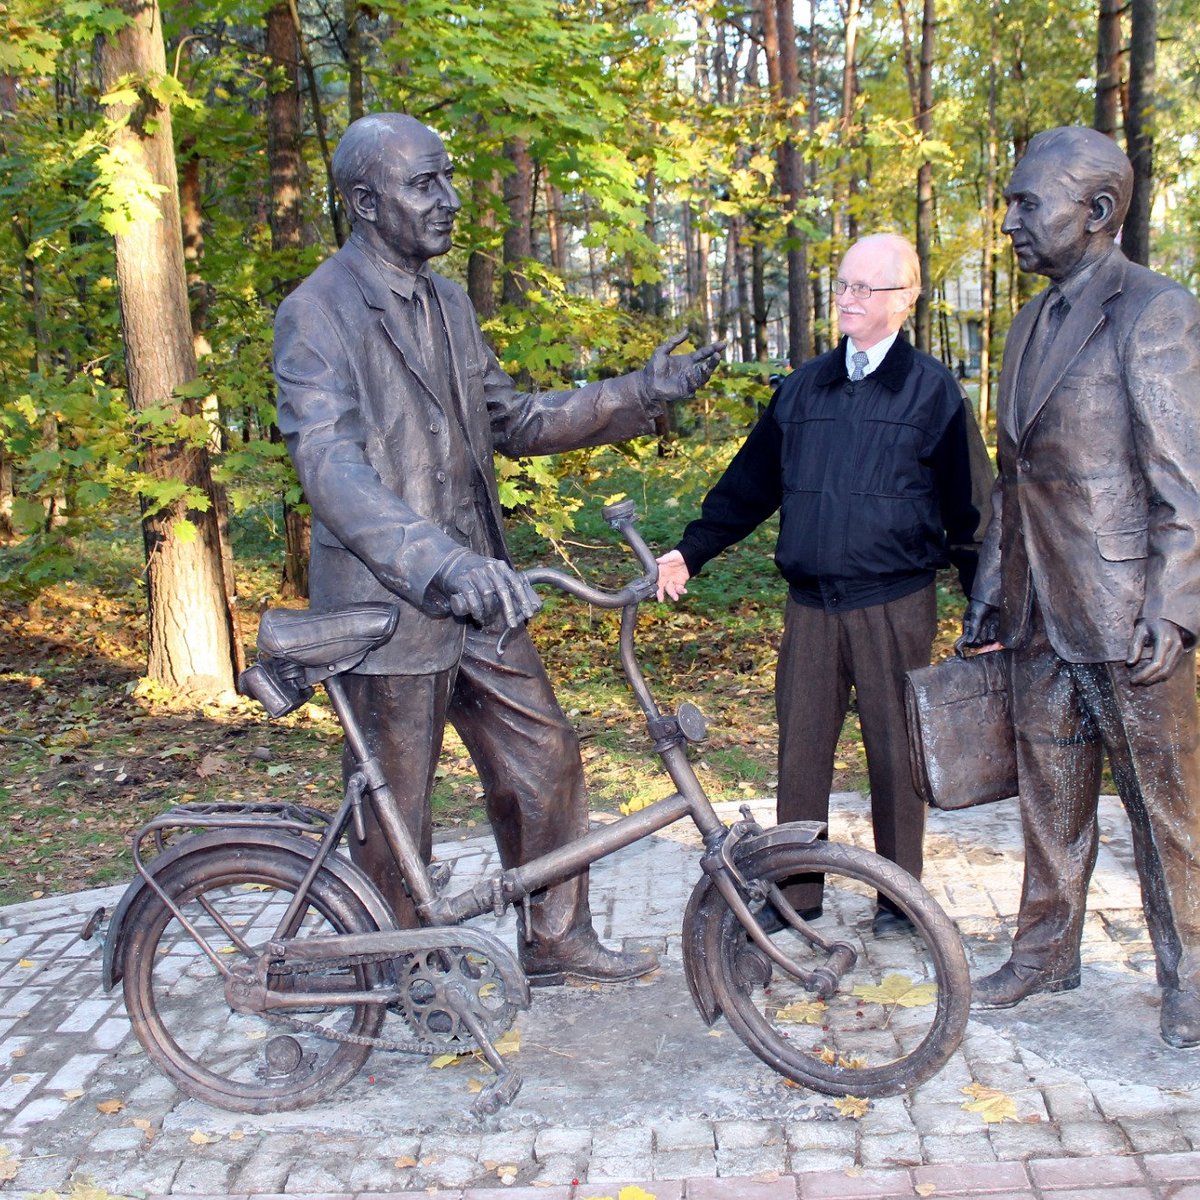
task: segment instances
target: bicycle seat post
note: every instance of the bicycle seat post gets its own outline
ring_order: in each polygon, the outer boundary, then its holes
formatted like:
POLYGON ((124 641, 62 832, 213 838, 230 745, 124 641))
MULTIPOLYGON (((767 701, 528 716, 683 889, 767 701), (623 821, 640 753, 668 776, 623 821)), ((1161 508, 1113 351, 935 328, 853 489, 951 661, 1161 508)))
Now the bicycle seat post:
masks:
POLYGON ((426 916, 429 908, 437 899, 430 876, 413 836, 401 817, 379 761, 370 750, 363 731, 350 706, 340 676, 335 675, 325 679, 324 684, 358 769, 365 780, 373 812, 400 869, 403 879, 419 912, 426 916))

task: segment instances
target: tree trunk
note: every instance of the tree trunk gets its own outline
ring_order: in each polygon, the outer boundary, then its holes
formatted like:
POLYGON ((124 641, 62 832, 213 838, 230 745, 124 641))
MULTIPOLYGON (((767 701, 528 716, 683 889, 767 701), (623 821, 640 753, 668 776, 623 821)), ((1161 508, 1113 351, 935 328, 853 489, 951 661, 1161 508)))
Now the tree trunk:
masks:
POLYGON ((1153 188, 1153 163, 1157 22, 1157 0, 1131 0, 1131 34, 1129 64, 1129 103, 1125 121, 1126 151, 1133 165, 1134 175, 1132 198, 1122 229, 1121 248, 1131 261, 1149 266, 1150 246, 1150 223, 1153 188))
POLYGON ((524 306, 527 284, 524 272, 524 260, 532 257, 531 221, 533 166, 527 142, 519 137, 505 143, 504 154, 511 168, 503 180, 503 192, 508 218, 503 237, 503 259, 502 302, 524 306))
POLYGON ((989 427, 991 414, 991 348, 995 294, 995 257, 994 253, 996 230, 998 134, 997 99, 1000 54, 999 39, 999 13, 998 0, 993 0, 990 12, 990 49, 988 71, 987 124, 985 151, 985 190, 983 207, 981 269, 981 337, 978 404, 977 411, 979 428, 985 432, 989 427))
MULTIPOLYGON (((793 368, 810 356, 812 339, 808 303, 808 244, 799 227, 798 216, 805 191, 804 166, 793 136, 780 144, 779 155, 781 182, 785 195, 785 208, 788 215, 787 231, 788 325, 788 360, 793 368)), ((776 0, 780 77, 780 96, 788 111, 788 124, 794 135, 799 133, 799 115, 795 108, 800 86, 796 30, 794 20, 794 0, 776 0)))
POLYGON ((546 189, 546 211, 551 265, 561 275, 565 276, 568 270, 567 230, 564 215, 563 197, 560 189, 547 180, 546 189))
POLYGON ((1093 124, 1097 130, 1115 139, 1117 131, 1121 84, 1121 53, 1122 41, 1121 22, 1122 0, 1100 0, 1097 27, 1096 91, 1093 124))
MULTIPOLYGON (((108 106, 105 114, 114 127, 112 142, 124 157, 131 187, 146 179, 163 190, 155 199, 157 219, 138 219, 115 237, 118 290, 131 405, 139 413, 159 406, 180 416, 196 415, 196 402, 175 398, 174 389, 191 381, 196 373, 187 295, 170 111, 142 93, 134 110, 125 105, 108 106)), ((142 500, 149 622, 148 676, 166 686, 205 695, 232 689, 234 669, 234 626, 222 583, 220 553, 207 449, 203 446, 144 443, 141 468, 152 480, 180 482, 207 501, 207 511, 189 507, 183 499, 164 504, 142 500)), ((120 6, 132 22, 100 44, 102 87, 111 92, 119 80, 158 80, 167 73, 161 22, 156 0, 123 0, 120 6)))
MULTIPOLYGON (((839 137, 841 149, 840 161, 834 182, 831 222, 832 245, 831 252, 835 259, 845 252, 844 235, 847 199, 850 191, 851 153, 857 92, 856 49, 858 28, 861 11, 861 0, 847 0, 845 13, 840 125, 839 137)), ((832 340, 836 342, 839 336, 836 307, 831 305, 829 322, 832 340)))
MULTIPOLYGON (((267 111, 271 241, 275 265, 274 289, 281 300, 300 282, 297 257, 304 244, 303 205, 304 166, 302 148, 303 103, 300 90, 299 40, 287 3, 277 3, 266 14, 266 50, 273 71, 267 111)), ((282 497, 285 545, 281 595, 290 598, 306 598, 309 593, 308 567, 311 517, 288 501, 286 494, 282 497)), ((272 441, 278 440, 278 431, 272 423, 270 435, 272 441)))
MULTIPOLYGON (((652 167, 645 173, 645 187, 646 201, 644 231, 647 238, 657 247, 658 243, 658 218, 657 175, 652 167)), ((661 278, 646 279, 641 285, 640 298, 642 310, 651 317, 661 317, 665 306, 661 278)))
POLYGON ((765 363, 769 356, 767 329, 768 325, 768 311, 765 288, 765 258, 761 241, 755 239, 752 245, 751 287, 752 294, 754 342, 755 360, 765 363))
POLYGON ((344 17, 346 33, 345 55, 348 73, 348 118, 351 123, 364 115, 363 67, 361 45, 361 29, 362 11, 358 0, 344 0, 344 17))

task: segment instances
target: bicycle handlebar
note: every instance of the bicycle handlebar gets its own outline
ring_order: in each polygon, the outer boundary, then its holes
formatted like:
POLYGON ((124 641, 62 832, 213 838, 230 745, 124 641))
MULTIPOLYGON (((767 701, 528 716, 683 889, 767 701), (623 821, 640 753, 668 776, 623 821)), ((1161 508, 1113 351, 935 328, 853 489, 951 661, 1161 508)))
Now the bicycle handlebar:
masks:
POLYGON ((610 526, 621 533, 644 569, 646 573, 616 591, 597 588, 553 568, 535 567, 521 573, 531 585, 549 584, 597 607, 614 609, 627 607, 642 602, 655 594, 657 588, 658 566, 655 557, 636 528, 636 508, 633 501, 625 500, 604 508, 601 513, 610 526))

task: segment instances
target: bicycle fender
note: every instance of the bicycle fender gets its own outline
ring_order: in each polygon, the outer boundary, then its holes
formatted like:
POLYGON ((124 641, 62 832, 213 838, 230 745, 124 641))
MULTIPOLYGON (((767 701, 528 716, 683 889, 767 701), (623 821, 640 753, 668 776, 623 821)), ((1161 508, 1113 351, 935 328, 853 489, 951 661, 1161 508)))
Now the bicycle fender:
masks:
MULTIPOLYGON (((353 862, 335 852, 326 859, 325 867, 357 896, 380 930, 395 930, 395 918, 375 886, 353 862)), ((148 885, 139 874, 132 880, 115 909, 104 938, 102 978, 106 991, 111 991, 120 980, 125 921, 128 911, 148 885)), ((272 828, 238 828, 237 844, 252 855, 255 847, 269 847, 286 851, 311 861, 318 849, 318 844, 310 839, 272 828)), ((149 863, 149 871, 153 877, 175 862, 190 855, 203 852, 215 846, 229 846, 229 830, 215 829, 205 833, 193 834, 183 838, 149 863)))
MULTIPOLYGON (((683 955, 685 975, 693 1001, 706 1025, 711 1026, 723 1014, 709 979, 707 964, 708 955, 719 952, 719 924, 727 905, 709 875, 705 874, 696 883, 689 898, 683 921, 683 955)), ((826 827, 821 822, 791 822, 775 826, 739 841, 734 850, 734 863, 739 866, 759 851, 783 845, 813 845, 826 827)))

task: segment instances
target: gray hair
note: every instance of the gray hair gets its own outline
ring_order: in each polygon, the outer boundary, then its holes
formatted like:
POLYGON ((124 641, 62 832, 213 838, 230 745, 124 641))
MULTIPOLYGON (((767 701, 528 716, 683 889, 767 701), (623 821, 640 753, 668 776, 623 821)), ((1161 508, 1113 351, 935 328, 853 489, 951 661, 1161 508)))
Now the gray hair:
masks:
POLYGON ((854 246, 865 246, 870 250, 885 253, 894 260, 898 269, 898 276, 895 280, 894 287, 910 287, 919 291, 922 285, 919 259, 916 250, 908 239, 896 233, 885 232, 864 236, 854 243, 854 246))

